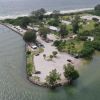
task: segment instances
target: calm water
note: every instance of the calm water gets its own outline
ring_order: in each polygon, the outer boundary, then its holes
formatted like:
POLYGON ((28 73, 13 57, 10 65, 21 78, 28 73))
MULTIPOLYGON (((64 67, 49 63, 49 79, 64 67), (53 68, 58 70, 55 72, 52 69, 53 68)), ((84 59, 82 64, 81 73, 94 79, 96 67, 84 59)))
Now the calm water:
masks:
POLYGON ((0 16, 5 16, 10 15, 8 16, 22 14, 26 14, 30 12, 35 9, 44 8, 46 8, 48 10, 53 10, 55 9, 60 10, 64 9, 62 10, 66 9, 64 10, 71 9, 86 8, 94 7, 96 4, 100 3, 100 0, 0 0, 0 16))
POLYGON ((28 81, 27 82, 25 71, 25 48, 24 46, 25 44, 21 37, 17 34, 8 29, 3 26, 0 25, 0 100, 100 100, 100 55, 95 55, 92 61, 80 68, 79 73, 80 71, 80 77, 75 86, 71 87, 66 87, 68 86, 57 88, 56 90, 52 91, 52 90, 39 87, 32 84, 28 81))

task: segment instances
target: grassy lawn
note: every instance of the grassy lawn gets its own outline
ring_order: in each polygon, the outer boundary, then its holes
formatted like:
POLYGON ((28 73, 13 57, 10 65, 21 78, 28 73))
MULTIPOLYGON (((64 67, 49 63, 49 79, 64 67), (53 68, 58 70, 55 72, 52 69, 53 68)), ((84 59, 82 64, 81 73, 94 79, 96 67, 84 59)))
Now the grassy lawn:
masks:
POLYGON ((93 21, 88 21, 86 25, 82 25, 82 28, 78 31, 82 32, 85 31, 90 31, 94 29, 95 22, 93 21))
POLYGON ((72 25, 70 24, 71 25, 67 25, 67 27, 66 27, 69 33, 72 32, 72 25))
POLYGON ((71 40, 67 41, 63 51, 69 52, 67 51, 70 50, 70 52, 76 53, 77 51, 77 53, 81 51, 83 47, 84 43, 83 41, 74 40, 71 40))
POLYGON ((26 67, 27 71, 27 74, 31 76, 34 71, 35 73, 35 68, 33 60, 34 58, 34 53, 32 52, 31 54, 27 55, 27 69, 26 67))
POLYGON ((70 16, 64 15, 66 16, 61 16, 60 19, 64 20, 68 20, 72 18, 72 16, 70 16))
MULTIPOLYGON (((93 21, 88 21, 87 24, 82 24, 82 28, 80 28, 79 32, 88 31, 90 31, 94 29, 95 27, 94 28, 95 22, 93 21)), ((72 25, 70 24, 71 25, 66 25, 66 27, 70 34, 72 31, 72 25)))
POLYGON ((75 42, 75 47, 78 53, 79 52, 82 50, 84 43, 83 41, 75 41, 74 44, 75 42))

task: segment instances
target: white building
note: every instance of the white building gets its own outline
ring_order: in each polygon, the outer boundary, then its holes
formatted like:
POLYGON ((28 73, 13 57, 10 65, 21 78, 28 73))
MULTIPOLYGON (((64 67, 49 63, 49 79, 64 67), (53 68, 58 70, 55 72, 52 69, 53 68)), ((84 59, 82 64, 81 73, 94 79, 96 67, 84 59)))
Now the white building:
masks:
POLYGON ((57 31, 57 33, 60 29, 56 27, 52 26, 49 26, 48 28, 53 31, 57 31))
POLYGON ((89 15, 85 15, 80 18, 87 20, 92 20, 93 18, 97 18, 99 21, 100 23, 100 17, 99 16, 89 15))
POLYGON ((72 23, 69 21, 62 20, 61 22, 64 24, 68 25, 72 23))
POLYGON ((87 40, 94 41, 94 37, 93 36, 89 36, 88 35, 87 40))

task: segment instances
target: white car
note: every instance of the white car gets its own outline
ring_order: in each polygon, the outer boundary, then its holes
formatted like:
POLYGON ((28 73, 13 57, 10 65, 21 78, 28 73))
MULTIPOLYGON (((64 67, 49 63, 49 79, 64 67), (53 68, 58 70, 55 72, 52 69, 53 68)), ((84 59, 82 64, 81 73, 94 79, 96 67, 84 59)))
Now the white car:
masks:
POLYGON ((37 49, 37 46, 36 45, 32 45, 33 50, 34 49, 37 49))

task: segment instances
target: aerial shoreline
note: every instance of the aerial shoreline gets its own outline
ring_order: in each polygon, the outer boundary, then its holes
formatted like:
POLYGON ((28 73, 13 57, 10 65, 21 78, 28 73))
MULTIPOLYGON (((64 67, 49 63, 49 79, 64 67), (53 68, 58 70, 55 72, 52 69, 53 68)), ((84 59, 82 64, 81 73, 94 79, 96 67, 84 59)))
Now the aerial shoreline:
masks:
MULTIPOLYGON (((38 82, 34 80, 33 79, 32 77, 28 75, 27 70, 26 71, 27 76, 26 77, 28 81, 29 81, 34 85, 40 86, 41 87, 50 88, 51 86, 47 84, 43 83, 45 82, 40 81, 40 83, 38 80, 38 82)), ((4 23, 0 23, 0 24, 13 31, 17 34, 21 36, 23 39, 23 34, 19 32, 13 28, 8 24, 4 23)), ((56 87, 58 87, 63 86, 67 84, 68 86, 69 82, 67 79, 62 79, 59 81, 58 82, 55 86, 56 87)), ((74 58, 69 55, 68 58, 72 57, 70 58, 73 59, 74 63, 76 69, 78 69, 81 64, 82 66, 82 62, 80 58, 78 61, 74 58), (76 62, 78 63, 75 63, 76 62), (77 67, 76 68, 76 66, 77 66, 77 67)), ((25 42, 25 52, 27 52, 27 44, 31 49, 32 47, 30 45, 25 42)), ((28 61, 27 60, 27 56, 26 59, 26 65, 28 61)))
MULTIPOLYGON (((66 14, 75 13, 87 11, 95 9, 93 8, 80 8, 82 9, 78 9, 66 10, 62 10, 61 9, 60 14, 66 14)), ((30 16, 29 15, 31 14, 20 14, 18 15, 11 15, 13 16, 9 15, 5 16, 0 16, 0 20, 10 19, 14 19, 18 17, 30 16)), ((47 11, 45 15, 48 15, 52 14, 53 11, 47 11)))
MULTIPOLYGON (((68 39, 69 40, 73 37, 74 42, 76 43, 73 48, 77 51, 71 51, 72 50, 71 47, 69 52, 69 53, 64 54, 65 53, 60 53, 63 51, 58 50, 56 45, 52 45, 53 42, 57 40, 58 40, 59 42, 59 38, 57 38, 57 35, 54 35, 52 34, 51 38, 49 34, 48 40, 49 39, 53 40, 51 42, 47 42, 47 40, 43 40, 43 37, 40 35, 37 34, 41 31, 39 31, 39 27, 37 25, 38 30, 36 30, 37 36, 37 41, 40 41, 37 43, 42 45, 42 47, 39 46, 39 49, 37 44, 31 44, 31 42, 24 41, 29 45, 25 45, 26 50, 26 64, 27 64, 26 68, 27 76, 28 80, 34 84, 45 87, 52 87, 53 85, 48 84, 47 80, 46 79, 51 71, 55 68, 56 71, 60 73, 61 80, 57 81, 54 86, 63 86, 65 84, 69 84, 69 82, 65 76, 64 75, 64 64, 66 64, 66 66, 70 63, 76 69, 78 69, 79 65, 81 65, 81 61, 82 53, 80 56, 81 51, 84 50, 84 49, 86 45, 83 44, 87 43, 89 42, 82 42, 81 37, 79 42, 80 42, 83 49, 79 49, 79 47, 75 47, 75 46, 79 45, 77 43, 76 37, 79 37, 73 33, 71 37, 71 35, 68 36, 67 34, 66 40, 68 39), (57 57, 53 55, 53 52, 57 52, 57 57), (51 66, 48 70, 48 65, 51 66), (36 49, 38 50, 34 50, 34 46, 36 49), (52 56, 54 57, 50 58, 52 56), (46 55, 45 57, 43 56, 46 55), (61 62, 63 63, 58 63, 61 62), (71 54, 70 52, 72 52, 71 54), (53 61, 54 59, 54 63, 53 61), (52 51, 49 51, 50 50, 52 51), (31 54, 28 54, 29 53, 31 54)), ((30 26, 32 25, 22 28, 20 25, 22 24, 15 24, 4 21, 4 23, 1 19, 1 24, 6 27, 17 33, 23 37, 24 37, 28 30, 30 30, 29 33, 31 30, 35 30, 34 26, 30 26)), ((68 17, 74 14, 74 15, 79 14, 84 14, 82 13, 90 14, 87 12, 93 11, 94 8, 86 8, 82 9, 72 10, 63 11, 59 11, 59 15, 57 16, 67 16, 68 14, 68 17)), ((47 17, 48 17, 52 15, 57 13, 53 11, 51 12, 44 12, 44 16, 47 17)), ((88 41, 88 38, 89 37, 93 38, 92 39, 89 40, 91 43, 93 42, 95 37, 92 36, 92 37, 88 35, 86 40, 84 41, 88 41)), ((27 18, 32 16, 27 15, 22 15, 24 16, 21 18, 27 18), (26 16, 28 17, 23 17, 26 16)), ((92 51, 90 55, 92 55, 94 53, 94 47, 92 47, 93 49, 91 49, 92 51)), ((67 52, 67 51, 66 51, 68 46, 66 43, 66 48, 63 52, 67 52)), ((7 20, 16 20, 12 18, 7 20)), ((83 53, 83 57, 85 57, 84 55, 84 51, 83 53)), ((53 32, 52 30, 51 28, 51 32, 53 32)), ((91 17, 90 20, 92 20, 91 17)), ((26 40, 24 38, 22 39, 26 40)), ((62 41, 60 41, 60 42, 64 42, 62 41)), ((88 57, 87 54, 86 56, 88 57)), ((27 19, 23 19, 25 20, 27 19)), ((30 23, 32 23, 31 21, 30 23)), ((63 48, 62 50, 64 50, 63 48)), ((65 41, 66 42, 68 41, 65 41)))

